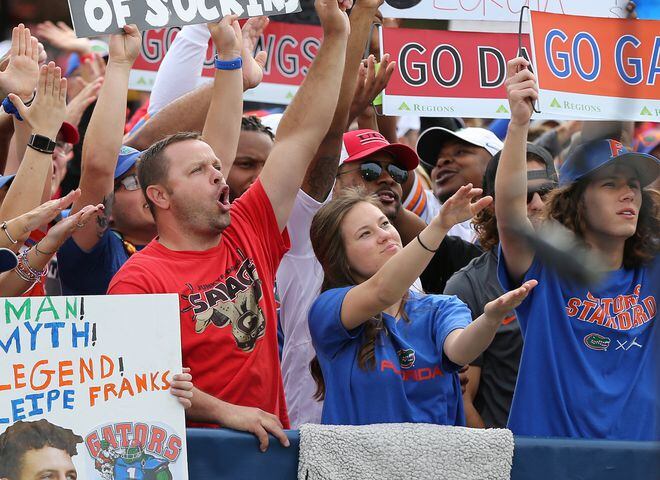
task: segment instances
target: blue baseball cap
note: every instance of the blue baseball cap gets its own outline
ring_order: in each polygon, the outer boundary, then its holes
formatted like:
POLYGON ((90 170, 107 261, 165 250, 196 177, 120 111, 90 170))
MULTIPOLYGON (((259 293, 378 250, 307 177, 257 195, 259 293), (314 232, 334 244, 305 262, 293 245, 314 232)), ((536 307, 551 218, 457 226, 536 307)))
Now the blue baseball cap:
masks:
POLYGON ((582 144, 570 153, 565 162, 560 169, 559 176, 559 182, 560 186, 568 185, 581 179, 614 162, 620 162, 630 166, 635 169, 642 187, 649 185, 660 175, 660 160, 653 156, 645 153, 635 152, 625 146, 616 140, 606 139, 582 144))
POLYGON ((11 174, 13 175, 0 176, 0 188, 3 188, 4 186, 8 186, 13 180, 15 176, 15 174, 11 174))
POLYGON ((123 175, 136 164, 137 161, 142 152, 128 146, 122 146, 119 153, 117 165, 115 171, 114 176, 115 180, 123 175))
POLYGON ((0 248, 0 273, 12 270, 18 265, 18 261, 17 257, 14 252, 6 248, 0 248))
POLYGON ((645 131, 638 135, 636 143, 636 151, 643 153, 649 154, 659 146, 660 146, 660 128, 654 128, 645 131))

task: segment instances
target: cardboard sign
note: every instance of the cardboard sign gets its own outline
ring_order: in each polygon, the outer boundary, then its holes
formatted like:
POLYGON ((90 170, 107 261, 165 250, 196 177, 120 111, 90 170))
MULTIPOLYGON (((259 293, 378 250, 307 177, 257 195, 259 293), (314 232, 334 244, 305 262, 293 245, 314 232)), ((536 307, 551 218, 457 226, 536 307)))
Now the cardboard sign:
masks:
MULTIPOLYGON (((246 100, 288 105, 296 92, 298 87, 302 82, 320 46, 322 35, 322 27, 278 22, 270 22, 257 43, 255 52, 266 51, 268 55, 262 83, 256 88, 246 92, 244 98, 246 100)), ((129 88, 137 90, 150 91, 153 86, 158 68, 177 33, 178 27, 147 32, 143 36, 142 49, 131 73, 129 84, 129 88)), ((214 48, 210 41, 201 81, 209 81, 213 78, 215 70, 213 66, 214 48)))
POLYGON ((625 18, 626 14, 625 9, 628 0, 386 0, 380 9, 384 17, 395 18, 430 19, 480 20, 495 21, 519 21, 521 7, 528 5, 530 9, 544 12, 576 15, 625 18))
POLYGON ((144 31, 159 28, 213 22, 227 15, 235 14, 242 18, 266 15, 267 16, 299 12, 301 9, 299 0, 68 0, 74 29, 78 37, 86 37, 117 33, 127 24, 136 24, 139 30, 144 31))
MULTIPOLYGON (((387 115, 410 115, 434 117, 460 117, 509 118, 510 114, 504 83, 506 76, 506 61, 516 56, 518 48, 518 34, 461 32, 386 28, 382 32, 383 52, 390 54, 391 59, 397 61, 397 67, 385 90, 383 97, 383 113, 387 115)), ((523 56, 531 58, 529 36, 523 35, 523 56)))
MULTIPOLYGON (((72 457, 62 449, 59 455, 73 460, 78 478, 115 480, 153 478, 188 479, 184 409, 168 391, 172 373, 181 371, 180 319, 177 295, 113 296, 4 298, 0 307, 4 319, 0 326, 0 433, 7 442, 18 428, 35 429, 43 423, 39 435, 45 435, 44 430, 53 429, 77 445, 77 454, 72 457)), ((47 459, 30 458, 44 468, 48 466, 47 459)), ((32 457, 40 454, 32 450, 32 457)))
POLYGON ((533 49, 539 82, 541 111, 548 114, 579 116, 592 119, 646 121, 660 122, 660 21, 593 18, 557 15, 532 12, 533 49))

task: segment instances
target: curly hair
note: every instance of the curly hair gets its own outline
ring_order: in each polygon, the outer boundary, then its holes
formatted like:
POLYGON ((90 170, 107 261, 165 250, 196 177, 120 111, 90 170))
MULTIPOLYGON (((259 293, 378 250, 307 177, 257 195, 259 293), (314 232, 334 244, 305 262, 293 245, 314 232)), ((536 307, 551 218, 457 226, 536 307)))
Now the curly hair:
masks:
MULTIPOLYGON (((660 193, 651 189, 643 189, 642 194, 642 201, 635 233, 624 242, 623 266, 628 269, 635 268, 651 261, 660 252, 660 238, 657 234, 660 230, 660 193)), ((579 236, 583 238, 586 227, 584 194, 590 181, 586 178, 554 190, 550 192, 546 200, 546 207, 543 218, 556 220, 579 236)))
POLYGON ((65 451, 70 456, 77 455, 77 444, 83 441, 82 437, 75 434, 72 430, 63 428, 52 424, 43 418, 42 420, 27 422, 19 421, 7 428, 5 432, 0 435, 0 478, 6 478, 10 480, 16 480, 20 477, 23 455, 29 450, 39 450, 45 447, 50 447, 65 451))
MULTIPOLYGON (((351 188, 344 191, 319 210, 314 217, 310 229, 310 239, 316 256, 324 271, 324 278, 321 291, 358 284, 352 274, 345 249, 341 229, 342 223, 347 214, 359 203, 369 203, 379 208, 383 207, 374 195, 368 195, 364 190, 351 188)), ((358 367, 364 370, 372 370, 376 367, 375 352, 376 340, 382 332, 386 332, 381 313, 365 322, 362 338, 362 344, 358 352, 358 367)), ((325 386, 318 358, 316 357, 310 362, 310 370, 317 387, 314 398, 321 401, 325 396, 325 386)), ((407 297, 405 296, 398 312, 405 321, 409 320, 406 315, 404 309, 407 297)))
POLYGON ((267 134, 272 141, 275 137, 271 128, 264 125, 259 118, 253 115, 243 116, 241 123, 241 131, 253 131, 267 134))

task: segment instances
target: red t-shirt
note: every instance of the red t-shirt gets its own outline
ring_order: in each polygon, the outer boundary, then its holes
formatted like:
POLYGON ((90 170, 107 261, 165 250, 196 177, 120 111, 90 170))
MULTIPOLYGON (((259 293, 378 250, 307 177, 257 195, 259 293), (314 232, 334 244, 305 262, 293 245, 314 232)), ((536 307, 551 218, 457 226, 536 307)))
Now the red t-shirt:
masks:
POLYGON ((289 425, 278 354, 276 309, 274 295, 275 274, 281 259, 290 246, 287 232, 280 233, 273 209, 261 183, 257 182, 232 204, 231 223, 224 231, 218 246, 205 251, 171 251, 155 239, 128 260, 112 279, 108 289, 108 294, 165 293, 179 293, 183 363, 191 368, 195 387, 228 403, 260 408, 279 417, 286 429, 289 425))

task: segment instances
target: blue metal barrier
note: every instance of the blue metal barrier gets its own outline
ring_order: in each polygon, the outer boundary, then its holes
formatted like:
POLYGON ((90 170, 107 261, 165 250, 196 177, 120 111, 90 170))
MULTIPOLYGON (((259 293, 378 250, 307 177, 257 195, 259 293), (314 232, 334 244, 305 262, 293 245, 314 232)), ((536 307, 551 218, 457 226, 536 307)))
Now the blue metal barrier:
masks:
MULTIPOLYGON (((660 442, 636 442, 537 438, 527 437, 515 437, 515 447, 511 480, 660 480, 660 442)), ((260 453, 256 439, 253 435, 224 429, 189 429, 187 433, 190 480, 214 480, 218 479, 247 480, 267 479, 272 480, 296 480, 299 446, 299 432, 294 430, 286 431, 292 445, 288 448, 282 447, 276 439, 271 436, 268 452, 260 453)))

